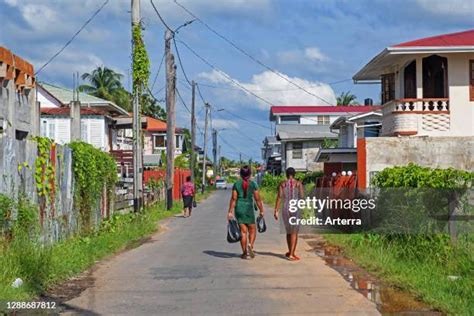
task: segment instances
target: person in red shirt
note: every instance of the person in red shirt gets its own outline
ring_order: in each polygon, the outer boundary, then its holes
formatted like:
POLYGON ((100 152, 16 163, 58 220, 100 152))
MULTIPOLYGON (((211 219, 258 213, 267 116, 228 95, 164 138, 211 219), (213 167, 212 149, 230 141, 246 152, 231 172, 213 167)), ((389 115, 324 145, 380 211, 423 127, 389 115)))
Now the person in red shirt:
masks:
POLYGON ((195 194, 195 187, 192 181, 191 180, 191 176, 186 176, 186 181, 183 185, 182 189, 181 190, 183 201, 184 208, 183 213, 184 217, 188 217, 191 216, 193 204, 193 202, 195 194))

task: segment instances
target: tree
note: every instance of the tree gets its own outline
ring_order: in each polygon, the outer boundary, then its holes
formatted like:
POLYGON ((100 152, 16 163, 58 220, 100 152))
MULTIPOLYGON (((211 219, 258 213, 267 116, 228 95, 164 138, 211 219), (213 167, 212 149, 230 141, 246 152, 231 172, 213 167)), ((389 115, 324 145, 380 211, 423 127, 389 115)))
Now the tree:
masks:
POLYGON ((350 93, 350 91, 346 91, 348 92, 341 92, 340 96, 337 97, 337 104, 338 106, 342 106, 353 105, 357 103, 357 99, 355 95, 350 93))
POLYGON ((148 116, 165 121, 166 121, 167 117, 166 112, 160 105, 156 99, 152 96, 148 94, 142 94, 141 97, 140 101, 142 112, 142 114, 148 116))
POLYGON ((123 87, 121 81, 123 75, 117 73, 111 69, 106 67, 98 67, 90 73, 85 73, 80 77, 84 80, 88 81, 88 84, 79 85, 79 90, 86 93, 115 103, 121 107, 129 111, 131 110, 131 95, 123 87))

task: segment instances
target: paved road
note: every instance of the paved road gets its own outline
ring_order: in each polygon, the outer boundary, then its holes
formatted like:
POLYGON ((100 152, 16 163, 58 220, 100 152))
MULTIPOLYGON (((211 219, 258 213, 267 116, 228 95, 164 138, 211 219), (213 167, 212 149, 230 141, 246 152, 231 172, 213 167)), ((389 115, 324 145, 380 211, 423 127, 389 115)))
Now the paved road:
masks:
POLYGON ((285 245, 284 235, 280 234, 278 226, 267 214, 268 229, 266 233, 258 235, 255 247, 258 256, 253 260, 239 259, 240 245, 226 243, 226 213, 230 191, 219 191, 200 204, 190 219, 176 218, 169 221, 165 232, 155 235, 150 242, 102 263, 94 273, 95 285, 67 303, 80 314, 133 315, 206 315, 263 314, 276 315, 305 314, 309 315, 326 314, 378 315, 375 306, 350 287, 337 272, 326 266, 323 260, 308 250, 308 245, 302 240, 298 250, 302 258, 301 262, 291 262, 284 259, 285 245))

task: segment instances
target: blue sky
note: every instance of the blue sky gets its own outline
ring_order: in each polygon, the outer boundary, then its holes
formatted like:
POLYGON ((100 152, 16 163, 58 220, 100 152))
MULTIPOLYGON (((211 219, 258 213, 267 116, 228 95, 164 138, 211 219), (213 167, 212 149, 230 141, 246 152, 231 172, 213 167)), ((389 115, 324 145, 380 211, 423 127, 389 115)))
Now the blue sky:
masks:
MULTIPOLYGON (((360 102, 369 97, 379 102, 379 85, 355 85, 349 79, 376 54, 389 45, 427 36, 474 28, 474 2, 467 0, 391 0, 341 0, 337 1, 283 0, 183 0, 179 1, 217 30, 253 56, 328 102, 333 103, 336 95, 349 90, 357 96, 360 102)), ((38 68, 63 45, 104 1, 100 0, 65 1, 61 0, 0 0, 0 18, 3 26, 0 32, 0 45, 4 46, 30 61, 38 68)), ((71 88, 73 72, 87 72, 100 65, 110 67, 124 75, 124 86, 130 86, 130 0, 110 0, 109 4, 60 56, 39 74, 39 79, 71 88)), ((296 88, 236 50, 196 21, 179 32, 177 39, 184 41, 200 55, 245 87, 274 105, 326 105, 323 101, 296 88)), ((215 109, 224 109, 268 127, 269 105, 249 94, 241 91, 224 76, 210 68, 178 42, 178 47, 188 77, 200 83, 203 96, 215 109)), ((213 111, 213 127, 223 129, 220 134, 230 146, 221 141, 222 154, 235 160, 241 150, 244 158, 260 159, 261 141, 271 130, 238 119, 225 111, 213 111)), ((142 12, 146 45, 152 62, 152 73, 154 77, 163 54, 164 28, 156 16, 148 0, 142 0, 142 12)), ((153 0, 169 25, 176 27, 192 18, 170 0, 153 0)), ((180 69, 178 69, 178 89, 189 105, 190 92, 180 69)), ((189 114, 178 101, 177 121, 180 126, 189 127, 189 114)), ((162 68, 154 89, 157 99, 164 99, 164 73, 162 68)), ((199 125, 203 125, 203 104, 198 101, 199 125)))

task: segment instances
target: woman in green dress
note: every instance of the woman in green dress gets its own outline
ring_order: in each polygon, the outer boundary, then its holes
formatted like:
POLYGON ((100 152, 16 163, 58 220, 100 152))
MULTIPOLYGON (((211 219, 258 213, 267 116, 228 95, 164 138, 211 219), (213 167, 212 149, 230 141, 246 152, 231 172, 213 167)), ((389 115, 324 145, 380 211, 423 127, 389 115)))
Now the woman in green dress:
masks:
POLYGON ((251 173, 251 169, 248 165, 241 168, 240 173, 241 178, 234 184, 228 212, 228 219, 234 218, 238 221, 242 234, 241 245, 243 254, 241 256, 242 259, 254 258, 254 244, 256 236, 256 222, 254 210, 254 199, 259 209, 260 216, 263 216, 264 211, 263 204, 258 191, 258 186, 254 181, 250 180, 251 173))

